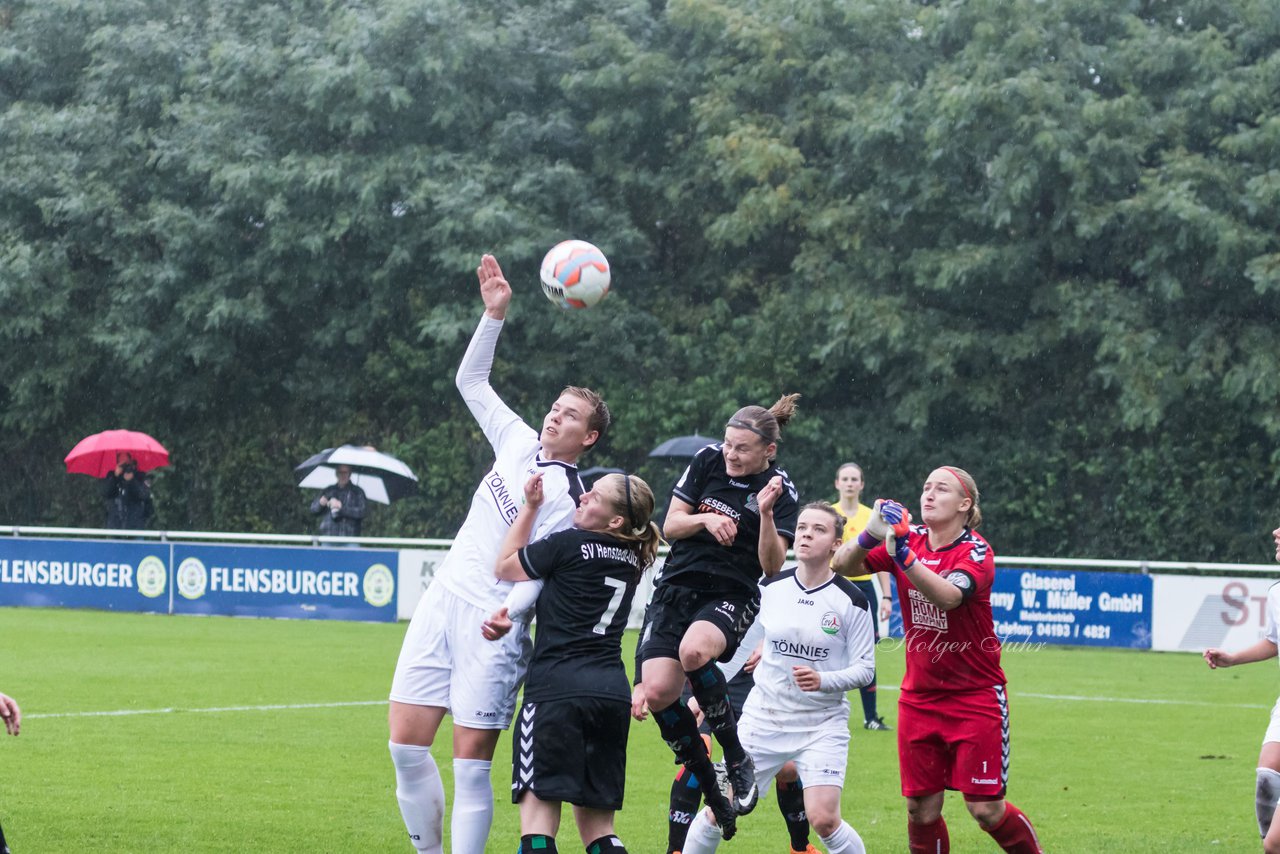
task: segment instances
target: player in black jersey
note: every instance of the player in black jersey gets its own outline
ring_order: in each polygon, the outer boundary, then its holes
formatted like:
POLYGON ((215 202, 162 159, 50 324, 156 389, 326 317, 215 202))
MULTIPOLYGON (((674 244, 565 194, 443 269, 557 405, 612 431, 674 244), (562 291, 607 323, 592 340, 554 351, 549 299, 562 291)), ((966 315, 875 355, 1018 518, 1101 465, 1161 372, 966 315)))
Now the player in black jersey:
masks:
POLYGON ((638 654, 643 669, 633 697, 633 716, 642 717, 646 708, 652 711, 664 739, 697 780, 727 839, 735 832, 736 816, 753 810, 757 797, 754 770, 737 737, 735 717, 728 701, 725 677, 715 662, 729 660, 754 618, 759 602, 758 578, 778 573, 793 538, 798 511, 797 492, 784 471, 774 464, 781 429, 794 415, 796 394, 781 397, 770 409, 752 405, 739 410, 726 424, 724 442, 699 450, 674 488, 663 531, 672 546, 651 600, 638 654), (695 718, 679 697, 686 678, 723 752, 733 798, 725 798, 698 733, 695 718))
MULTIPOLYGON (((521 806, 521 851, 555 854, 562 802, 572 803, 580 835, 588 854, 626 854, 614 832, 614 814, 623 803, 631 694, 620 648, 636 587, 645 569, 654 562, 661 537, 656 525, 650 521, 654 505, 653 492, 639 476, 612 474, 603 477, 581 499, 571 527, 529 544, 534 518, 543 499, 540 473, 526 483, 525 500, 500 549, 496 575, 506 581, 542 580, 544 585, 536 605, 537 630, 521 708, 515 720, 512 799, 521 806)), ((504 606, 487 619, 482 630, 486 639, 495 640, 510 630, 512 623, 504 606)))

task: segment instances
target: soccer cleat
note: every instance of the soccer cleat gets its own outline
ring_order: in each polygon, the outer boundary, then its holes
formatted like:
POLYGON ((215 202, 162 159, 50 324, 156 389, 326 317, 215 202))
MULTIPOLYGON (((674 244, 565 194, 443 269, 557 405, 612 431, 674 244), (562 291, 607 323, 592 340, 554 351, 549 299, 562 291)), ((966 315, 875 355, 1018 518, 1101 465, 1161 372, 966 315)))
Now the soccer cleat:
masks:
POLYGON ((742 758, 734 763, 726 760, 725 765, 728 778, 732 788, 738 815, 746 815, 754 809, 758 801, 758 790, 755 779, 755 771, 754 764, 750 757, 744 754, 742 758))
POLYGON ((803 850, 798 850, 790 847, 790 844, 787 850, 792 854, 822 854, 810 842, 803 850))
POLYGON ((715 772, 712 784, 704 788, 703 794, 705 803, 711 810, 725 840, 731 839, 736 832, 736 819, 739 813, 724 764, 718 762, 713 765, 715 772))
POLYGON ((878 716, 869 720, 864 723, 864 729, 875 731, 892 731, 892 727, 884 721, 882 717, 878 716))

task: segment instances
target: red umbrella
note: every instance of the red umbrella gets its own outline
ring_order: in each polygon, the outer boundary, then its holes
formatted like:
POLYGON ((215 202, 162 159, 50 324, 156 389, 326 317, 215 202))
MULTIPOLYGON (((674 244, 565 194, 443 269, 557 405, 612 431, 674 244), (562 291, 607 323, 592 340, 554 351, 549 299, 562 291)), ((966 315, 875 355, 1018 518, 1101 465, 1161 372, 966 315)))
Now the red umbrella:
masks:
POLYGON ((64 459, 68 473, 80 473, 103 478, 117 466, 117 453, 126 452, 132 454, 140 472, 168 465, 169 457, 167 450, 149 435, 139 432, 119 429, 104 431, 87 437, 79 442, 64 459))

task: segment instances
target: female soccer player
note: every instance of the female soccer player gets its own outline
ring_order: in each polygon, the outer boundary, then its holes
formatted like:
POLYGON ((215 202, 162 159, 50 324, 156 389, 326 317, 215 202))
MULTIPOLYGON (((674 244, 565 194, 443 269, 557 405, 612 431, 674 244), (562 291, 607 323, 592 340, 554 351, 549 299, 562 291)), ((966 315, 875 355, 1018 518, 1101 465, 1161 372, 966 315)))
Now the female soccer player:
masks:
POLYGON ((649 606, 637 656, 642 663, 641 682, 633 699, 633 713, 646 705, 653 713, 663 738, 698 781, 727 838, 735 830, 735 816, 753 810, 757 797, 751 761, 740 743, 723 673, 715 662, 730 659, 754 618, 759 602, 758 578, 779 572, 793 536, 797 512, 797 495, 785 472, 774 464, 781 428, 794 415, 797 394, 782 396, 770 409, 752 405, 739 410, 726 424, 724 443, 700 449, 675 485, 663 529, 671 548, 649 606), (723 752, 734 797, 732 801, 720 790, 692 713, 679 697, 686 678, 723 752))
MULTIPOLYGON (((840 804, 850 740, 847 691, 867 683, 874 674, 874 644, 870 603, 851 582, 834 574, 830 563, 841 541, 843 518, 829 505, 818 501, 803 507, 796 527, 795 548, 799 566, 768 579, 763 585, 759 614, 743 645, 762 637, 764 651, 754 672, 756 683, 745 704, 739 728, 742 744, 754 762, 756 787, 762 792, 786 762, 794 760, 806 784, 803 790, 806 816, 831 854, 862 854, 866 851, 860 836, 840 817, 840 804)), ((715 851, 722 835, 705 809, 695 820, 687 836, 684 854, 704 854, 715 851)))
POLYGON ((430 751, 445 713, 453 715, 454 797, 451 834, 453 854, 483 854, 492 821, 493 803, 490 768, 499 732, 509 726, 530 648, 527 626, 494 644, 477 643, 478 626, 502 603, 512 584, 495 582, 493 572, 498 550, 518 510, 522 486, 532 474, 542 473, 545 498, 534 521, 536 537, 569 527, 582 489, 575 461, 602 436, 609 423, 608 409, 597 393, 582 388, 566 387, 545 417, 539 434, 502 402, 488 382, 495 349, 512 293, 495 258, 486 254, 477 270, 485 311, 458 370, 456 385, 495 453, 495 463, 476 489, 466 520, 420 602, 407 631, 391 688, 389 716, 390 750, 396 770, 397 796, 410 839, 416 850, 436 854, 442 851, 444 795, 440 774, 430 751))
MULTIPOLYGON (((1265 733, 1257 764, 1256 777, 1255 809, 1264 850, 1268 854, 1280 854, 1280 822, 1273 822, 1273 817, 1280 798, 1280 699, 1272 709, 1270 723, 1265 733)), ((1254 644, 1234 653, 1214 648, 1207 649, 1203 655, 1209 667, 1215 669, 1276 658, 1280 635, 1280 582, 1271 586, 1267 595, 1265 636, 1254 644)), ((1276 560, 1280 562, 1280 527, 1272 532, 1276 548, 1276 560)))
MULTIPOLYGON (((852 539, 864 528, 872 512, 870 507, 860 501, 865 484, 862 467, 852 461, 839 465, 836 475, 835 484, 839 498, 832 506, 845 520, 842 542, 852 539)), ((880 639, 878 621, 874 619, 880 602, 891 604, 889 592, 890 576, 886 573, 879 576, 883 593, 879 601, 870 571, 858 576, 850 578, 871 604, 876 642, 880 639)), ((865 729, 877 731, 891 731, 892 727, 886 723, 877 708, 877 686, 874 676, 872 681, 859 689, 865 729)), ((880 619, 888 620, 888 609, 884 608, 880 619)))
MULTIPOLYGON (((521 807, 521 852, 555 854, 562 802, 572 803, 580 836, 588 854, 625 854, 626 849, 614 833, 614 812, 622 807, 631 698, 626 671, 621 656, 621 643, 636 586, 644 570, 653 563, 661 537, 650 519, 655 501, 649 486, 637 476, 610 474, 600 479, 582 498, 574 517, 574 527, 529 544, 534 517, 543 500, 542 476, 534 475, 524 489, 525 501, 502 545, 495 574, 505 581, 544 580, 536 606, 538 630, 514 735, 512 798, 521 807)), ((504 606, 483 625, 484 637, 493 640, 506 634, 513 625, 504 606)))
POLYGON ((979 493, 973 478, 961 469, 945 466, 931 472, 921 492, 921 525, 911 526, 905 507, 893 501, 878 501, 866 530, 837 552, 836 569, 849 576, 866 570, 892 572, 896 579, 905 632, 906 670, 899 697, 898 744, 902 791, 907 800, 909 849, 914 854, 946 854, 950 841, 942 813, 945 788, 960 791, 973 818, 1005 851, 1032 854, 1042 851, 1027 816, 1005 800, 1009 755, 1006 680, 1000 664, 1000 642, 994 630, 989 594, 994 577, 994 555, 988 543, 973 530, 980 524, 979 493))

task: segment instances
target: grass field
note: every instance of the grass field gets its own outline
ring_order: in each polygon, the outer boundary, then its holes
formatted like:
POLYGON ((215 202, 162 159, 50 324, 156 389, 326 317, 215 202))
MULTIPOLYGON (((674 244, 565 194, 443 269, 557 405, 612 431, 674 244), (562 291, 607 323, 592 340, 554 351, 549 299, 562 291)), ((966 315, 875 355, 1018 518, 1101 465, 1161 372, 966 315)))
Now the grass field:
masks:
MULTIPOLYGON (((384 701, 404 625, 147 616, 98 612, 0 608, 0 688, 18 698, 24 709, 23 735, 0 742, 0 818, 16 854, 63 852, 406 852, 386 743, 384 701)), ((1229 852, 1258 850, 1252 783, 1257 751, 1278 688, 1274 662, 1211 673, 1195 655, 1051 648, 1008 650, 1013 746, 1010 798, 1031 816, 1050 852, 1229 852)), ((843 812, 873 851, 906 851, 903 803, 898 791, 894 735, 867 732, 856 726, 843 812)), ((619 834, 635 854, 664 851, 666 798, 673 766, 652 722, 632 726, 626 806, 618 821, 619 834)), ((722 850, 744 854, 787 851, 782 822, 771 793, 722 850)), ((494 787, 499 796, 490 851, 513 854, 518 842, 517 810, 509 803, 509 743, 504 736, 495 761, 494 787)), ((954 851, 995 851, 952 794, 946 808, 954 851)), ((881 644, 880 683, 894 687, 902 674, 902 652, 881 644)), ((580 850, 568 810, 560 837, 565 852, 580 850)), ((894 691, 885 690, 880 703, 890 723, 896 719, 894 691)), ((440 761, 449 788, 450 765, 440 761)))

